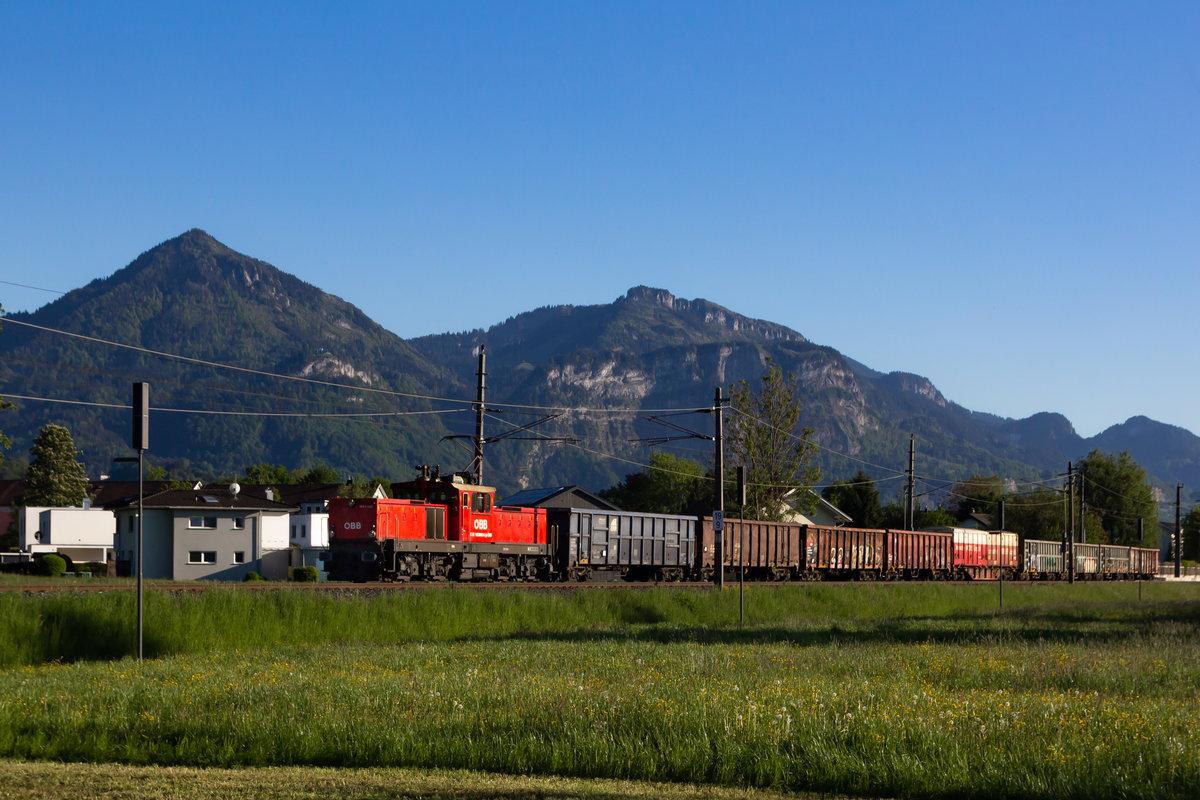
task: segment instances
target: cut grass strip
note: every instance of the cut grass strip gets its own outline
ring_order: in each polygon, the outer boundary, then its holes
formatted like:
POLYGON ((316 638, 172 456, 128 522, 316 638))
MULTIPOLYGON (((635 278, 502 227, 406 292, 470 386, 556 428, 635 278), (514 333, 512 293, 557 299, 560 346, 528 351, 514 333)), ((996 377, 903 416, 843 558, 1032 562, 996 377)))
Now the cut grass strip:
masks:
MULTIPOLYGON (((531 800, 535 798, 562 800, 748 800, 817 800, 817 796, 774 793, 747 789, 593 779, 589 780, 499 775, 479 772, 394 769, 340 769, 301 767, 279 767, 234 769, 175 767, 143 767, 127 765, 0 761, 0 800, 78 800, 85 797, 136 800, 342 800, 349 797, 358 800, 531 800)), ((840 800, 826 794, 823 800, 840 800)))

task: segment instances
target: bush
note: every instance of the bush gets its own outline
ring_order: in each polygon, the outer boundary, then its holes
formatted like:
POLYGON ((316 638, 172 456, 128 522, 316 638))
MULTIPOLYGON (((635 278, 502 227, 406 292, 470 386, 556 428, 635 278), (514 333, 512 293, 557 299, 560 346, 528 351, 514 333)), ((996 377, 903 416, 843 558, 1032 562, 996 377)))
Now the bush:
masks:
POLYGON ((41 575, 54 577, 63 575, 67 570, 67 563, 64 558, 56 554, 49 553, 40 557, 38 561, 38 571, 41 575))
POLYGON ((313 566, 304 566, 294 568, 292 572, 293 580, 297 582, 310 582, 314 583, 319 582, 319 571, 317 567, 313 566))
POLYGON ((245 582, 260 582, 264 580, 264 579, 261 575, 254 571, 251 571, 246 573, 242 580, 245 582))

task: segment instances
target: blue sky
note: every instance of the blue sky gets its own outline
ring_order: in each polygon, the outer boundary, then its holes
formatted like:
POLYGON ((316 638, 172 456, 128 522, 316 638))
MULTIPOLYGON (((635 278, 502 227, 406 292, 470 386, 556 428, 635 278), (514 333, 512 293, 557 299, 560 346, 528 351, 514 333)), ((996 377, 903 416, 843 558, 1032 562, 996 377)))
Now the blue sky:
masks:
POLYGON ((7 3, 0 7, 0 302, 7 311, 33 310, 57 295, 12 284, 67 291, 120 269, 144 250, 194 227, 347 300, 402 337, 485 327, 540 305, 608 303, 636 284, 648 284, 783 324, 881 371, 903 370, 928 376, 952 402, 1016 419, 1042 410, 1061 411, 1087 436, 1138 413, 1200 433, 1196 303, 1200 290, 1200 4, 1005 2, 206 3, 7 3))

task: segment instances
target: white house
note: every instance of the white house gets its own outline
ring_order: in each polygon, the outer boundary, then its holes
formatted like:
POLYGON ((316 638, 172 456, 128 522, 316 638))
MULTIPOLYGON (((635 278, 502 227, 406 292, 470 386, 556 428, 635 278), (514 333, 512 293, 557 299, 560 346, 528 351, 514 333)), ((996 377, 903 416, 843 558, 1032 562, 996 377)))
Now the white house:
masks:
POLYGON ((85 500, 85 507, 23 507, 18 511, 18 545, 21 551, 35 556, 47 553, 57 553, 76 563, 106 563, 113 548, 116 525, 114 515, 109 510, 94 508, 85 500))

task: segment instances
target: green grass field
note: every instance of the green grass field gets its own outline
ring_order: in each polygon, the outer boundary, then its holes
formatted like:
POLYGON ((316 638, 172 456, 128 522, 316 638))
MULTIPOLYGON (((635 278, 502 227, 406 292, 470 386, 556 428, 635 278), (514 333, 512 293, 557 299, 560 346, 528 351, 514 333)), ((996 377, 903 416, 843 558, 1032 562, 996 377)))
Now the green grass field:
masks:
POLYGON ((0 758, 256 769, 291 766, 469 769, 501 774, 618 779, 891 797, 1192 798, 1200 795, 1200 586, 1156 583, 1132 585, 1006 585, 1004 611, 998 610, 998 587, 917 584, 754 587, 746 595, 747 625, 738 628, 738 593, 676 590, 482 591, 452 587, 417 592, 330 595, 292 591, 149 594, 146 608, 147 662, 130 660, 133 606, 130 592, 0 596, 0 758))

